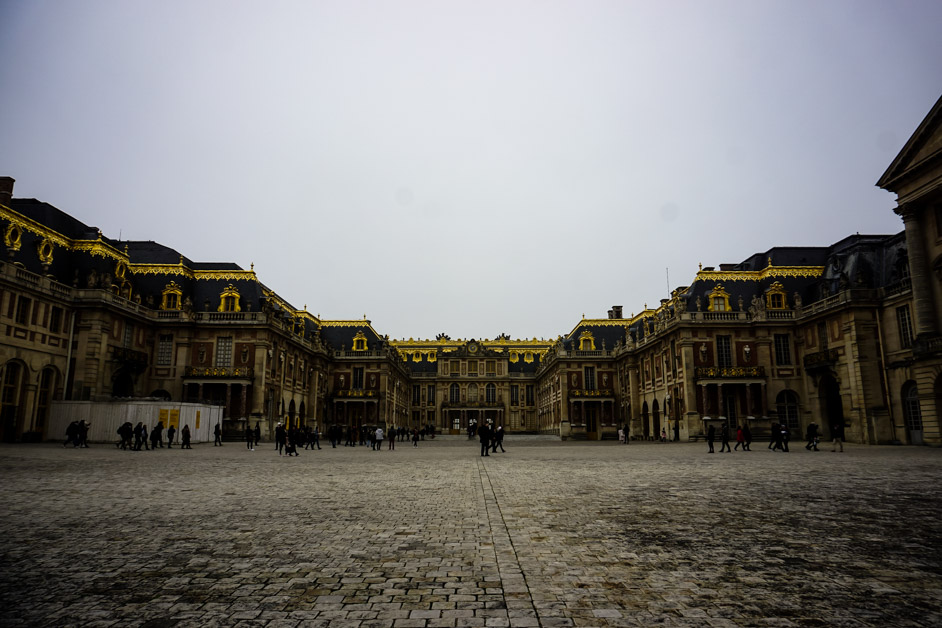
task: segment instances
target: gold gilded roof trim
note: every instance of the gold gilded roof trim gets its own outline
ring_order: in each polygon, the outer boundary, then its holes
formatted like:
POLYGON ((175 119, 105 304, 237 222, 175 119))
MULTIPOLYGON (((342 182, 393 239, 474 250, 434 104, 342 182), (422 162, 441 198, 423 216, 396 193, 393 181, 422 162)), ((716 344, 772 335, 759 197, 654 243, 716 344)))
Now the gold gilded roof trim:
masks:
POLYGON ((73 244, 71 240, 35 221, 5 206, 0 205, 0 217, 16 225, 20 228, 50 241, 54 244, 64 248, 71 249, 73 244))
POLYGON ((816 278, 822 276, 825 270, 825 266, 769 266, 759 271, 711 271, 699 270, 696 276, 696 280, 715 281, 759 281, 771 277, 816 278))

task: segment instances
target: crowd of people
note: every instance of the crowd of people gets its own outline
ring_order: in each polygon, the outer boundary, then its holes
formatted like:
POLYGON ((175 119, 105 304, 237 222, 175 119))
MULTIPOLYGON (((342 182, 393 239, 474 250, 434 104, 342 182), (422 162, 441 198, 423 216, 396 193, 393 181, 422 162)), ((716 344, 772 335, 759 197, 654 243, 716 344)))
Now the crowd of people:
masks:
POLYGON ((503 446, 504 434, 503 426, 494 427, 489 423, 484 423, 480 425, 476 423, 471 423, 468 427, 468 438, 472 439, 477 436, 481 445, 481 457, 488 457, 490 453, 496 453, 498 447, 500 447, 502 453, 506 452, 503 446))
MULTIPOLYGON (((786 423, 772 423, 770 430, 768 449, 774 451, 789 452, 789 443, 791 439, 791 431, 786 423)), ((751 451, 752 434, 748 425, 737 426, 735 450, 751 451)), ((812 451, 820 451, 818 447, 821 435, 819 426, 813 422, 808 425, 806 432, 806 442, 805 449, 812 451)), ((839 421, 831 426, 832 440, 832 452, 838 449, 843 452, 844 426, 839 421)), ((720 452, 729 452, 734 450, 730 448, 730 429, 728 423, 723 423, 720 428, 719 433, 721 444, 720 452)), ((710 424, 707 430, 708 453, 715 453, 714 449, 717 433, 715 425, 710 424)))

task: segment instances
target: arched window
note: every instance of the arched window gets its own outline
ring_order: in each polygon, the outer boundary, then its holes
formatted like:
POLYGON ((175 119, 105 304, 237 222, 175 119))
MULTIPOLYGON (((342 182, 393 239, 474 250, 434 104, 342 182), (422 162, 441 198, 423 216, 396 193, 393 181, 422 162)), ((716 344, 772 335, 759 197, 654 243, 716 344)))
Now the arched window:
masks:
POLYGON ((776 400, 779 421, 785 423, 791 431, 800 429, 799 416, 799 402, 797 394, 790 390, 783 390, 777 395, 776 400))
POLYGON ((478 402, 478 385, 473 383, 468 386, 468 402, 478 402))
POLYGON ((496 384, 489 383, 486 387, 486 403, 496 403, 496 384))
POLYGON ((449 391, 449 398, 451 403, 460 403, 460 386, 456 383, 451 383, 449 391))
POLYGON ((923 428, 917 388, 915 381, 907 381, 902 388, 902 398, 904 419, 909 431, 921 431, 923 428))
POLYGON ((365 335, 362 330, 358 330, 357 334, 353 337, 353 351, 367 351, 367 339, 365 335))

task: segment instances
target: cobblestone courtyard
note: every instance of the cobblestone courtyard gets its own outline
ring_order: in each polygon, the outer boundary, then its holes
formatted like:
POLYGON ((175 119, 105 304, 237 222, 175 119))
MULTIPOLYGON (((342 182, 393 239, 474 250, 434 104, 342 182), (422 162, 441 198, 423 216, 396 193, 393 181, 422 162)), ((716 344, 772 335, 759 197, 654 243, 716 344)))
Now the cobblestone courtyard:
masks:
POLYGON ((480 458, 476 444, 460 439, 399 443, 395 451, 328 447, 293 458, 279 457, 268 443, 251 453, 242 443, 130 453, 100 444, 84 450, 51 445, 0 445, 3 549, 0 560, 0 625, 287 626, 942 626, 942 451, 922 448, 848 446, 846 453, 806 452, 798 442, 791 453, 772 453, 760 442, 752 451, 707 455, 705 444, 578 444, 508 437, 506 453, 480 458))

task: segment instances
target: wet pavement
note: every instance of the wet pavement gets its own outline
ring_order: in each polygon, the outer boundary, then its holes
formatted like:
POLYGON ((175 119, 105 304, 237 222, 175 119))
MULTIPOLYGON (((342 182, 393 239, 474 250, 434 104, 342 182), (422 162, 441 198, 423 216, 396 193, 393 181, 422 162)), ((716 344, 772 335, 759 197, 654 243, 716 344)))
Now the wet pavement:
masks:
POLYGON ((705 443, 576 443, 507 436, 506 452, 480 458, 478 444, 459 438, 398 444, 395 451, 337 447, 280 458, 269 442, 250 452, 242 443, 133 453, 102 444, 78 450, 52 444, 0 446, 0 534, 0 625, 5 626, 629 626, 942 626, 942 449, 847 446, 845 453, 808 452, 797 442, 790 453, 771 452, 760 442, 749 452, 707 454, 705 443))

